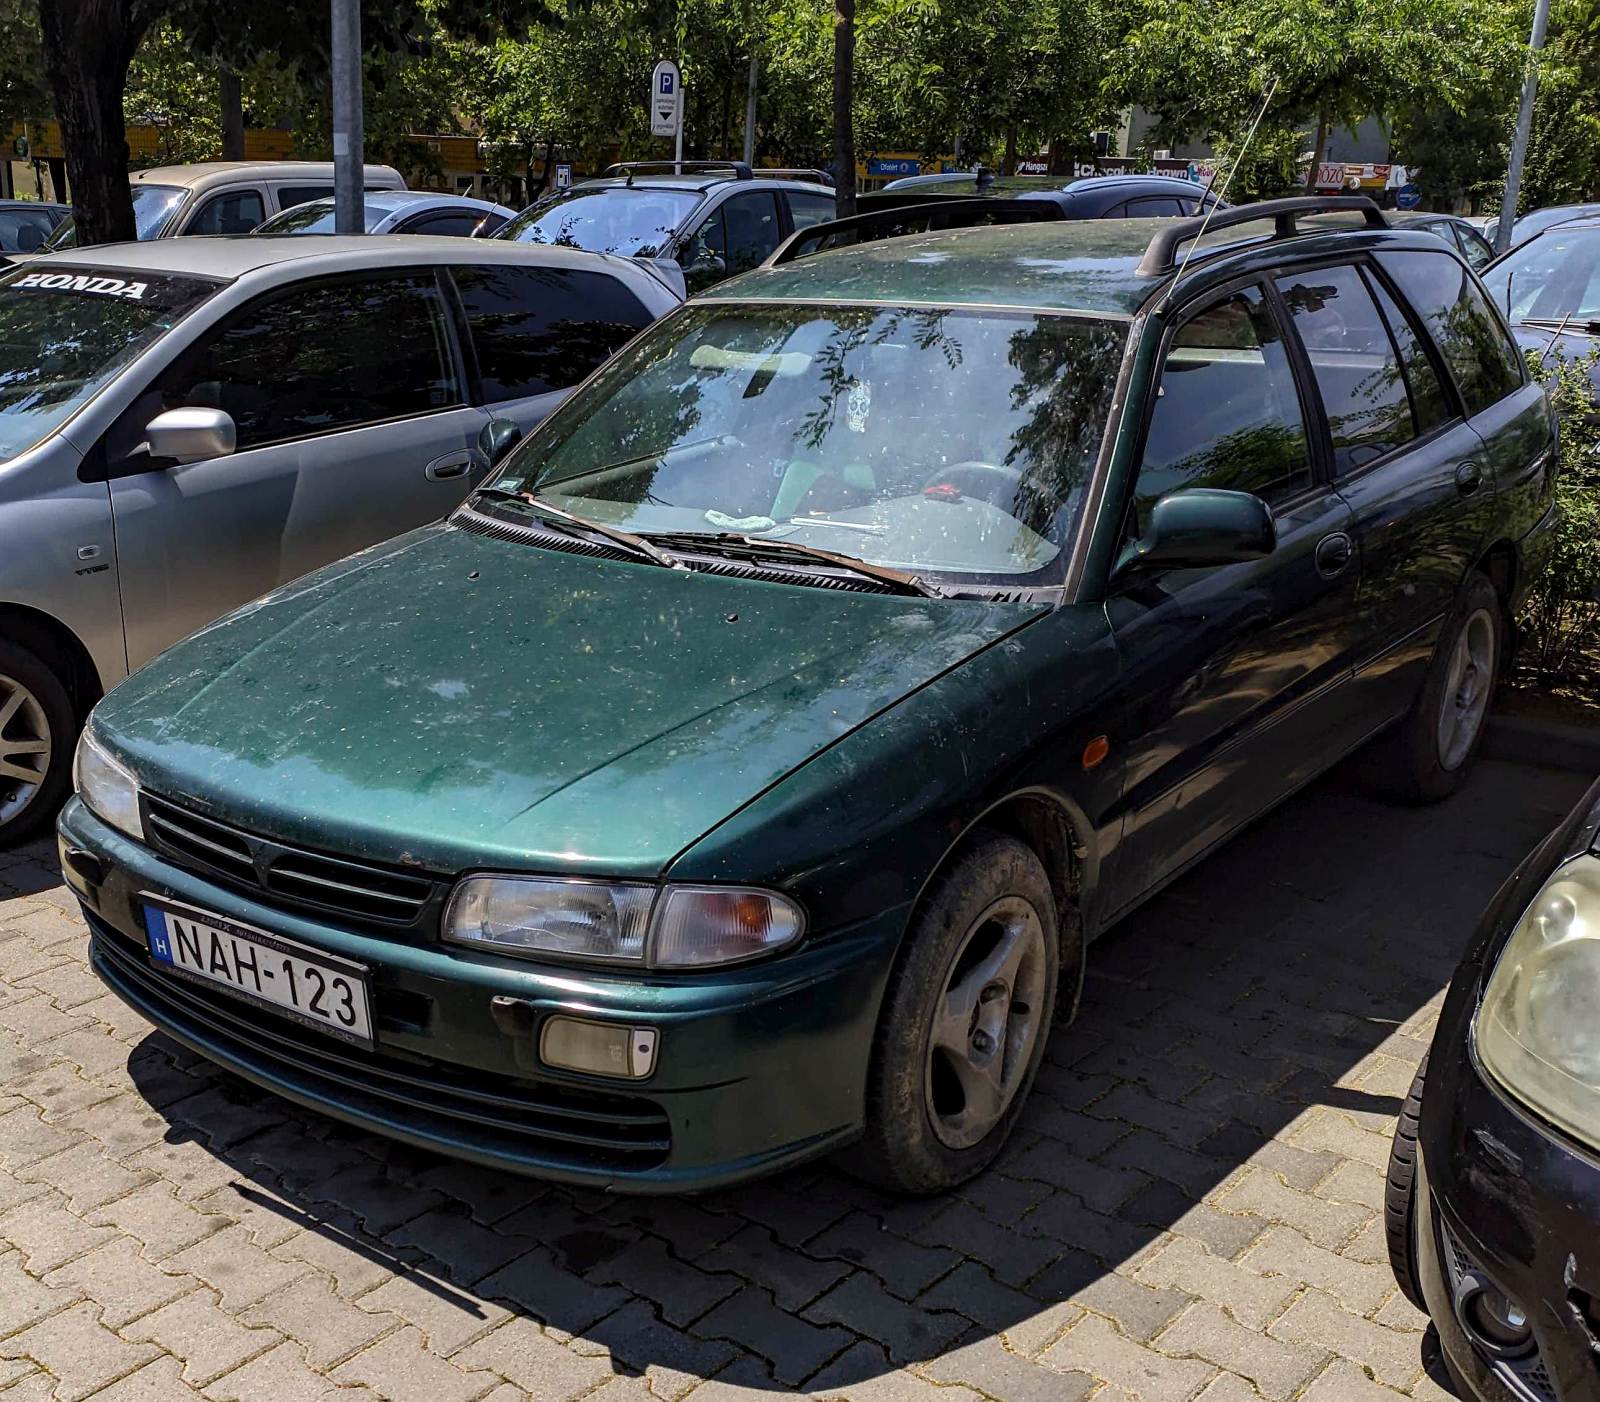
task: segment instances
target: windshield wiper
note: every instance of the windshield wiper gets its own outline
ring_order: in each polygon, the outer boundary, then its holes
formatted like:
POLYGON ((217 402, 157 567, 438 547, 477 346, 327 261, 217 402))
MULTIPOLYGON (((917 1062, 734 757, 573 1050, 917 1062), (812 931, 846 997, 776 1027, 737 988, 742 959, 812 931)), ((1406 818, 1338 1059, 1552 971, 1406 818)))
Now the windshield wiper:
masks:
POLYGON ((490 495, 523 503, 569 527, 572 534, 595 533, 628 550, 631 554, 667 568, 680 569, 686 568, 669 554, 642 538, 629 532, 570 513, 531 493, 496 487, 479 488, 479 495, 490 495))
POLYGON ((812 560, 893 586, 899 592, 935 598, 947 596, 944 591, 913 574, 886 566, 877 565, 821 548, 790 541, 756 537, 735 533, 652 533, 652 538, 669 540, 678 547, 690 551, 697 549, 715 553, 755 556, 772 555, 812 560))

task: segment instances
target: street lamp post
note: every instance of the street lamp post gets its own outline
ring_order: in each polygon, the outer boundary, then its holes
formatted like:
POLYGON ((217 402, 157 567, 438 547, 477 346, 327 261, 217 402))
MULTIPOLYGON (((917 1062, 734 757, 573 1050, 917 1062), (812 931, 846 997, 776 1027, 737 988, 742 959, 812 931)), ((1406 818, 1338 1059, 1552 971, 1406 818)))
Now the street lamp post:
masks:
POLYGON ((1495 240, 1495 252, 1502 255, 1510 246, 1512 226, 1516 218, 1520 195, 1520 187, 1534 112, 1538 75, 1538 57, 1544 45, 1551 0, 1537 0, 1530 40, 1526 73, 1511 151, 1506 185, 1495 240))
POLYGON ((332 107, 336 232, 344 234, 364 233, 364 148, 360 0, 331 0, 332 107))

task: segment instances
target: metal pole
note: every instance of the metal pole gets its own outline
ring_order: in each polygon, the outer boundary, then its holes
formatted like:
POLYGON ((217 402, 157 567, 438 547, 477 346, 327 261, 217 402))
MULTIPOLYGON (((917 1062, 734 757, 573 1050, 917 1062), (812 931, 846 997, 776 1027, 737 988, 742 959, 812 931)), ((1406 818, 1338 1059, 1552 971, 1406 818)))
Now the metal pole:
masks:
POLYGON ((674 150, 675 174, 682 174, 683 148, 683 131, 685 115, 686 102, 683 91, 683 83, 680 66, 678 83, 679 91, 679 98, 674 150))
POLYGON ((753 165, 755 150, 758 80, 758 53, 753 46, 749 65, 743 148, 743 160, 746 165, 753 165))
POLYGON ((336 233, 364 233, 364 148, 360 0, 331 0, 332 100, 336 233))
POLYGON ((1538 75, 1538 56, 1544 45, 1551 0, 1537 0, 1529 46, 1529 52, 1516 129, 1512 145, 1505 191, 1495 238, 1495 252, 1502 255, 1510 246, 1512 226, 1517 216, 1521 181, 1534 112, 1538 75))

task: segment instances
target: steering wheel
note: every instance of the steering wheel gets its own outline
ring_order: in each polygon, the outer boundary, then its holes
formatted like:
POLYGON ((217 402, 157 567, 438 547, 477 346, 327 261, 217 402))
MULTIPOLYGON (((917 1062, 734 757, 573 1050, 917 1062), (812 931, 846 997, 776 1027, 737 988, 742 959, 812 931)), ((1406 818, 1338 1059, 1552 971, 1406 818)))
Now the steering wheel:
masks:
POLYGON ((1023 481, 1023 473, 1014 467, 980 460, 967 460, 943 467, 933 474, 924 485, 924 489, 943 484, 953 485, 961 489, 964 495, 973 496, 1007 510, 1015 499, 1015 489, 1023 481), (1001 488, 1011 489, 1003 501, 999 499, 1001 488))

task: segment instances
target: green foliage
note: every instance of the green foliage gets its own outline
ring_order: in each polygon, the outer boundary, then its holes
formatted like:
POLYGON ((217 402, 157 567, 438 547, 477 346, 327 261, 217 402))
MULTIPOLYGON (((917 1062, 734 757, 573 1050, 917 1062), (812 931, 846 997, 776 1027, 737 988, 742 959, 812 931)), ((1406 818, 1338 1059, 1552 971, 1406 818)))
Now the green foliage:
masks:
POLYGON ((51 100, 45 81, 36 0, 0 0, 0 35, 4 36, 4 61, 0 63, 0 132, 7 130, 14 121, 46 117, 51 112, 51 100))
POLYGON ((1545 206, 1587 201, 1600 191, 1600 0, 1559 0, 1552 12, 1551 36, 1542 66, 1534 126, 1522 189, 1521 212, 1545 206))
POLYGON ((155 153, 132 164, 152 166, 214 159, 221 150, 220 105, 216 64, 197 58, 183 37, 172 25, 164 22, 151 28, 130 66, 123 102, 124 116, 129 123, 156 126, 160 142, 155 153))
POLYGON ((1543 685, 1579 684, 1593 690, 1600 681, 1600 427, 1594 420, 1594 391, 1590 375, 1600 358, 1600 351, 1579 360, 1554 360, 1541 365, 1534 354, 1528 357, 1536 377, 1544 383, 1560 418, 1561 430, 1555 501, 1561 517, 1553 528, 1553 544, 1537 575, 1530 580, 1531 592, 1521 619, 1525 645, 1520 662, 1543 685))

